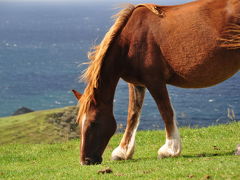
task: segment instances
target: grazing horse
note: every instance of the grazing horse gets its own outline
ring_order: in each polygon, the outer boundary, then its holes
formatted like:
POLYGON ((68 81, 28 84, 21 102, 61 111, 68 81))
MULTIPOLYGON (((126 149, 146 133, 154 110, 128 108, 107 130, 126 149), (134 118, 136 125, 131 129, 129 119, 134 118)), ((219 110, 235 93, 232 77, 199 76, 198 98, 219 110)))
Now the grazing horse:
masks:
POLYGON ((89 54, 90 63, 89 66, 83 75, 83 79, 88 83, 83 95, 75 93, 79 99, 79 111, 77 120, 80 124, 81 132, 81 153, 80 160, 82 165, 98 164, 102 162, 102 155, 109 141, 116 129, 116 123, 113 113, 113 100, 116 86, 120 78, 121 78, 129 83, 129 101, 127 125, 124 135, 119 145, 112 153, 112 160, 126 160, 132 158, 134 151, 135 138, 144 97, 146 87, 154 99, 165 124, 166 134, 166 143, 159 149, 158 154, 159 158, 180 156, 181 150, 181 141, 176 123, 175 114, 171 104, 166 86, 168 84, 184 88, 202 88, 212 86, 226 80, 240 70, 240 0, 199 0, 194 2, 173 6, 161 6, 152 4, 130 5, 118 14, 114 24, 106 34, 101 43, 92 50, 89 54))

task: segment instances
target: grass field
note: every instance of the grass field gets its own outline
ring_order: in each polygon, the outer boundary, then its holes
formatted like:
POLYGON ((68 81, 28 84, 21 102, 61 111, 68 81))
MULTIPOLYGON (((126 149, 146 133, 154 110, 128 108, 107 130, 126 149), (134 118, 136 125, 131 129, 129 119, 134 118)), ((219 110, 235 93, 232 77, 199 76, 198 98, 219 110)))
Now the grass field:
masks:
MULTIPOLYGON (((24 144, 24 141, 19 140, 19 143, 1 145, 0 150, 0 179, 22 179, 26 180, 41 179, 84 179, 89 180, 94 179, 148 179, 232 179, 240 179, 240 156, 233 155, 237 144, 240 144, 240 121, 226 125, 222 125, 199 129, 181 128, 180 131, 182 139, 183 151, 181 156, 177 158, 162 159, 160 160, 157 159, 157 151, 160 146, 164 144, 164 131, 142 131, 138 132, 136 142, 137 142, 135 154, 133 160, 123 161, 111 161, 110 156, 111 152, 118 144, 122 135, 117 133, 111 140, 103 156, 104 160, 101 165, 89 166, 79 166, 79 140, 50 144, 45 143, 41 144, 36 144, 32 143, 24 144), (113 172, 109 174, 98 174, 98 171, 106 168, 109 167, 113 172)), ((3 125, 0 123, 1 133, 3 133, 2 129, 3 125)), ((44 136, 46 139, 51 137, 44 136)), ((30 132, 31 127, 28 127, 30 132)))

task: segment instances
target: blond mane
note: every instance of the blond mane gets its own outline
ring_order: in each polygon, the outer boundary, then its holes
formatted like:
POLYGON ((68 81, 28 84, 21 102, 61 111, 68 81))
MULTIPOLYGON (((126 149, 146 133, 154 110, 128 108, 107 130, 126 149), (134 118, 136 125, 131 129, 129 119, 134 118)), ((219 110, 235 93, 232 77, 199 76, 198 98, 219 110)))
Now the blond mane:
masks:
POLYGON ((79 103, 80 106, 78 116, 76 121, 80 123, 82 116, 86 113, 90 106, 90 104, 94 97, 94 89, 98 87, 99 77, 100 79, 101 68, 106 54, 113 41, 118 35, 121 30, 125 25, 129 17, 132 13, 135 8, 135 6, 131 4, 128 4, 127 7, 114 16, 116 18, 115 22, 108 32, 106 34, 102 41, 99 45, 94 47, 88 54, 88 58, 90 59, 89 66, 81 77, 81 79, 85 81, 87 83, 87 87, 86 87, 82 97, 80 98, 79 103))
POLYGON ((122 10, 117 14, 113 16, 116 19, 114 24, 106 34, 102 41, 99 45, 93 47, 92 49, 93 50, 88 53, 88 58, 90 59, 89 66, 81 77, 81 80, 85 81, 87 83, 87 87, 86 87, 83 95, 80 99, 78 105, 79 103, 79 111, 77 119, 77 122, 80 123, 80 119, 82 119, 82 116, 86 113, 90 106, 90 104, 94 97, 94 89, 98 87, 98 84, 100 76, 102 65, 106 54, 113 41, 118 35, 122 28, 124 27, 132 13, 137 7, 145 7, 155 14, 159 16, 163 15, 162 14, 155 4, 142 4, 136 5, 128 4, 127 7, 122 10))

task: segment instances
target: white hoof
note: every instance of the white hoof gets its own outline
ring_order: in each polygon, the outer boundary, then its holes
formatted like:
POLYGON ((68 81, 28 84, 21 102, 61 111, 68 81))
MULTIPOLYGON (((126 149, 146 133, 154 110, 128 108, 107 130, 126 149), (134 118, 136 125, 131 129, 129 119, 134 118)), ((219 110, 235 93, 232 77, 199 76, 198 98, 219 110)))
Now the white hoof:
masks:
POLYGON ((159 149, 158 153, 158 157, 161 158, 172 157, 176 157, 180 155, 181 151, 181 143, 180 138, 176 138, 178 139, 167 139, 165 144, 159 149))
POLYGON ((112 160, 124 160, 131 159, 133 154, 133 149, 132 151, 128 151, 125 149, 119 146, 118 147, 113 150, 115 151, 113 151, 111 156, 112 160))

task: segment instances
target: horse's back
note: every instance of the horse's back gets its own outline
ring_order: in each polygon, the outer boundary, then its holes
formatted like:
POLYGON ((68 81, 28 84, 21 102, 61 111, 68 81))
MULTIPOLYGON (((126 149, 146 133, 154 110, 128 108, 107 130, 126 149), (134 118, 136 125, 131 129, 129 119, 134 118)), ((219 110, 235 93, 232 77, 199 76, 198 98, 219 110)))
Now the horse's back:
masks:
POLYGON ((240 62, 239 50, 228 50, 219 46, 219 40, 223 31, 226 27, 228 22, 226 22, 228 10, 227 1, 198 1, 182 5, 165 7, 157 6, 161 13, 160 16, 155 14, 145 7, 140 7, 135 10, 129 20, 122 32, 123 42, 128 50, 128 58, 133 60, 128 64, 136 70, 130 73, 138 72, 136 73, 144 73, 144 69, 150 69, 151 75, 156 71, 156 75, 163 76, 165 81, 171 84, 183 87, 204 87, 216 84, 230 77, 239 70, 240 62))

